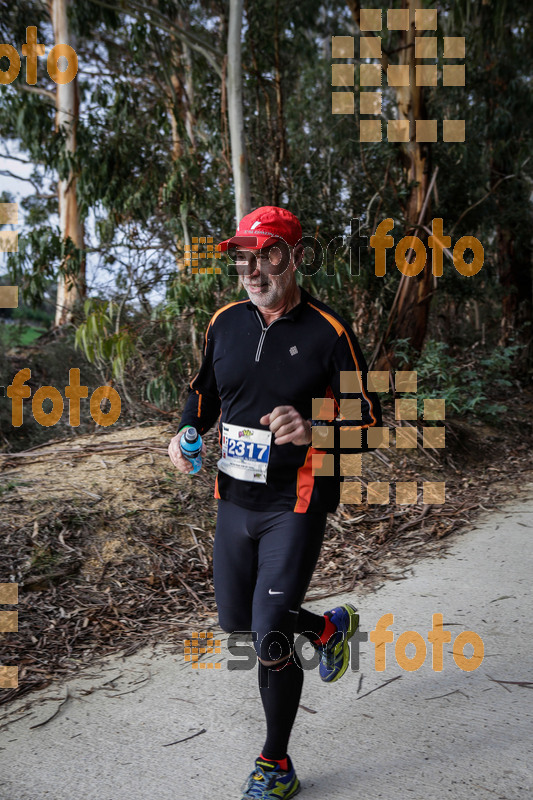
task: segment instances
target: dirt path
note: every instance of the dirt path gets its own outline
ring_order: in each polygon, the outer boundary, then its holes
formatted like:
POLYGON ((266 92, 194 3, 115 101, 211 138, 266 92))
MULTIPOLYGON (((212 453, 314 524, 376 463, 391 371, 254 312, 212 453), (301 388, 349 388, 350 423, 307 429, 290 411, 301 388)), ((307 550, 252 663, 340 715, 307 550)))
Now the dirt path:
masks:
MULTIPOLYGON (((301 798, 336 800, 407 797, 416 800, 491 798, 521 800, 533 793, 533 774, 528 753, 533 713, 533 653, 530 644, 533 507, 533 483, 526 485, 521 497, 478 519, 474 529, 453 537, 447 556, 420 559, 409 573, 374 590, 347 592, 325 602, 305 603, 317 613, 349 599, 360 608, 362 631, 371 632, 384 614, 393 613, 394 644, 386 644, 386 670, 375 671, 373 643, 360 644, 360 671, 349 670, 337 684, 323 685, 315 668, 306 673, 301 704, 289 749, 302 784, 301 798), (485 656, 474 671, 463 671, 453 659, 460 647, 444 644, 442 672, 433 671, 430 645, 424 664, 414 673, 401 668, 395 658, 395 644, 402 631, 418 631, 426 642, 434 613, 442 613, 453 642, 462 631, 475 631, 483 641, 485 656)), ((24 710, 25 697, 10 705, 10 725, 0 719, 1 774, 0 781, 2 800, 141 800, 155 794, 162 800, 193 796, 201 799, 239 798, 239 789, 264 741, 264 720, 257 687, 256 669, 228 671, 227 637, 212 626, 214 637, 222 640, 222 655, 201 657, 204 662, 220 663, 220 669, 193 670, 181 651, 160 647, 145 649, 127 658, 114 657, 96 665, 85 675, 32 695, 32 705, 24 710)), ((472 647, 465 645, 465 658, 472 656, 472 647)), ((303 655, 310 657, 309 646, 304 646, 303 655)))

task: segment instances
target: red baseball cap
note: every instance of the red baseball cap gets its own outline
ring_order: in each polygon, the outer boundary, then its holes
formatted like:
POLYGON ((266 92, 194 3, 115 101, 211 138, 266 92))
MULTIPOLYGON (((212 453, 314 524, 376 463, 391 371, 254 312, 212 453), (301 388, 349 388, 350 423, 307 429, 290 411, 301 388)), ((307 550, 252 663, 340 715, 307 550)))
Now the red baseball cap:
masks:
POLYGON ((286 209, 270 206, 264 206, 253 211, 241 219, 235 236, 218 244, 222 253, 232 245, 239 245, 251 250, 257 250, 274 243, 277 239, 282 239, 293 248, 302 237, 302 227, 297 217, 286 209))

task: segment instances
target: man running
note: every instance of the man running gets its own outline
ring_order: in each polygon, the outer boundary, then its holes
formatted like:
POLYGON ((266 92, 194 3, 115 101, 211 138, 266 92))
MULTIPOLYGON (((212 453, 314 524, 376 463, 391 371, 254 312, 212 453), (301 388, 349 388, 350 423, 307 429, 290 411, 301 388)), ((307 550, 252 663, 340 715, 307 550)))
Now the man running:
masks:
POLYGON ((251 631, 258 658, 258 683, 266 720, 266 741, 243 788, 241 799, 291 798, 301 789, 287 749, 301 694, 304 674, 294 644, 294 633, 304 634, 320 653, 319 673, 324 682, 335 682, 345 673, 350 658, 348 641, 358 626, 359 616, 349 603, 318 615, 301 607, 321 549, 328 512, 335 512, 340 500, 339 453, 367 451, 367 428, 383 425, 378 395, 366 389, 367 365, 352 329, 338 314, 298 285, 294 274, 304 255, 301 224, 290 211, 275 207, 260 207, 242 219, 235 236, 221 243, 222 251, 229 250, 249 299, 231 303, 215 312, 206 331, 202 365, 191 384, 177 435, 170 441, 169 454, 173 464, 184 474, 193 468, 180 452, 179 440, 189 425, 203 434, 217 421, 221 450, 214 494, 219 504, 213 554, 214 587, 220 626, 227 633, 251 631), (358 417, 350 419, 340 414, 341 400, 360 401, 358 417))

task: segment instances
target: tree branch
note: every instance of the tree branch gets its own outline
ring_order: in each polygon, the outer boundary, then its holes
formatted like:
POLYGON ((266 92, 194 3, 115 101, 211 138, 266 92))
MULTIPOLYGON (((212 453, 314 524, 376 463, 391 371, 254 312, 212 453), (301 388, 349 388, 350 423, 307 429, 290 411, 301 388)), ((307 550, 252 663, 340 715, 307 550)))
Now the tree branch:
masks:
POLYGON ((90 0, 96 5, 109 9, 118 13, 125 13, 145 22, 145 15, 150 15, 150 23, 161 30, 174 35, 186 43, 192 49, 202 54, 213 68, 219 77, 222 78, 222 69, 221 65, 222 57, 221 53, 204 39, 184 29, 172 22, 154 8, 129 0, 128 7, 120 7, 104 0, 90 0))
POLYGON ((15 87, 17 91, 24 91, 30 93, 38 94, 50 98, 55 104, 55 93, 52 91, 19 83, 15 87))
POLYGON ((509 179, 517 177, 517 174, 512 174, 503 177, 497 181, 491 189, 481 198, 463 212, 458 219, 454 225, 451 230, 452 235, 456 228, 466 215, 476 207, 486 200, 498 187, 501 183, 509 179))
POLYGON ((36 192, 36 197, 43 199, 52 199, 58 196, 55 194, 45 195, 41 194, 38 185, 30 178, 24 177, 17 175, 9 170, 1 170, 0 175, 2 175, 13 178, 19 180, 31 183, 36 192))

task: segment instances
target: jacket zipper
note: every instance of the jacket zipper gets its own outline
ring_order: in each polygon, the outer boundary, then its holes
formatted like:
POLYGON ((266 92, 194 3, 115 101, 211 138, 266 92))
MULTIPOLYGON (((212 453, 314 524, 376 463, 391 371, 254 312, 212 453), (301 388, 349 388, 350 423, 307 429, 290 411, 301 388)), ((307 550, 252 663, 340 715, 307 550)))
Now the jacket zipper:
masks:
POLYGON ((263 323, 262 319, 256 309, 257 316, 261 325, 262 332, 260 338, 255 358, 255 362, 259 362, 262 350, 263 343, 267 332, 270 327, 277 322, 285 317, 282 317, 278 319, 273 321, 269 326, 265 327, 263 323))

